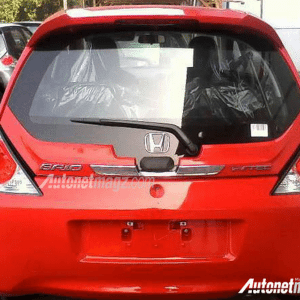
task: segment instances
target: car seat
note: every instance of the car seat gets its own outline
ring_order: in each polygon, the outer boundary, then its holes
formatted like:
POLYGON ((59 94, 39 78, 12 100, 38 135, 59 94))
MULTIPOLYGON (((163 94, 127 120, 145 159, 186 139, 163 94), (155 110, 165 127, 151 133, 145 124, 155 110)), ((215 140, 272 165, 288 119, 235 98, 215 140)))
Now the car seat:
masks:
POLYGON ((199 78, 199 83, 202 89, 210 86, 212 82, 214 76, 219 69, 218 64, 217 46, 215 41, 212 37, 204 36, 198 36, 191 40, 189 47, 194 49, 194 64, 193 68, 188 68, 187 77, 187 82, 191 81, 195 78, 199 78))

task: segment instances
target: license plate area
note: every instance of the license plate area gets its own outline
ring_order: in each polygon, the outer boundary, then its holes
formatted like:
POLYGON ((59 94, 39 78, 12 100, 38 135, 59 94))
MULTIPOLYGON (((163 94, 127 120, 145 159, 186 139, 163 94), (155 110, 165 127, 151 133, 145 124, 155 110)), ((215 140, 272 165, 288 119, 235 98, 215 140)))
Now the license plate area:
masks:
POLYGON ((233 258, 235 253, 234 248, 235 240, 238 241, 237 233, 240 221, 216 220, 167 220, 127 221, 117 220, 109 221, 105 220, 103 221, 93 221, 71 222, 71 238, 74 247, 81 258, 106 258, 110 259, 115 258, 155 259, 174 258, 216 259, 233 258))

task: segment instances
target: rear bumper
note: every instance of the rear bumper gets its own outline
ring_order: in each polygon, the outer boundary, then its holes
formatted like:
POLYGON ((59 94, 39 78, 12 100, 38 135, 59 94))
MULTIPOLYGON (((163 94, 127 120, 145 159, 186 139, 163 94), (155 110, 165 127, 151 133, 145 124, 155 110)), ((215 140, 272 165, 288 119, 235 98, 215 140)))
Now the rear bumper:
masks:
POLYGON ((296 279, 300 277, 300 217, 299 196, 270 196, 260 188, 262 184, 270 190, 276 182, 276 178, 234 180, 235 190, 229 185, 233 180, 214 181, 215 188, 203 198, 199 189, 204 182, 192 183, 183 204, 177 209, 159 209, 155 208, 131 210, 105 209, 99 204, 100 209, 84 206, 81 210, 77 199, 84 199, 84 203, 93 202, 92 195, 87 199, 87 191, 82 191, 76 196, 74 191, 70 191, 62 197, 57 191, 44 191, 44 196, 38 197, 2 195, 1 199, 0 218, 0 266, 0 294, 15 295, 39 293, 91 298, 116 295, 145 295, 162 294, 174 296, 188 295, 206 298, 228 297, 237 293, 251 277, 258 281, 265 278, 269 281, 288 281, 292 278, 296 279), (121 230, 128 227, 128 221, 138 221, 145 225, 131 241, 122 239, 121 230), (184 240, 177 231, 168 227, 173 221, 186 221, 194 233, 189 240, 184 240), (223 189, 219 185, 226 186, 226 197, 223 189))

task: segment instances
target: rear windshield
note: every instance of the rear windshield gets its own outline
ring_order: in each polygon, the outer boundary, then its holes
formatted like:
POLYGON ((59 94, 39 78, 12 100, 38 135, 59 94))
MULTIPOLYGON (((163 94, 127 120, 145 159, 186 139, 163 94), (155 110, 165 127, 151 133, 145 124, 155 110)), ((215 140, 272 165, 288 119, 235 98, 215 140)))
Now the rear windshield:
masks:
MULTIPOLYGON (((66 141, 80 143, 105 143, 105 137, 108 127, 98 126, 101 134, 94 135, 91 126, 70 122, 74 118, 88 118, 148 121, 160 123, 170 123, 179 126, 194 143, 201 144, 247 143, 265 141, 279 137, 291 124, 299 112, 300 104, 300 96, 298 87, 288 67, 278 52, 265 43, 252 45, 250 37, 247 41, 228 35, 208 35, 191 32, 175 32, 140 31, 102 34, 96 33, 82 35, 72 40, 59 39, 45 42, 32 53, 21 73, 9 101, 9 105, 14 113, 27 130, 35 137, 49 141, 66 141)), ((108 134, 113 135, 111 128, 108 134)))

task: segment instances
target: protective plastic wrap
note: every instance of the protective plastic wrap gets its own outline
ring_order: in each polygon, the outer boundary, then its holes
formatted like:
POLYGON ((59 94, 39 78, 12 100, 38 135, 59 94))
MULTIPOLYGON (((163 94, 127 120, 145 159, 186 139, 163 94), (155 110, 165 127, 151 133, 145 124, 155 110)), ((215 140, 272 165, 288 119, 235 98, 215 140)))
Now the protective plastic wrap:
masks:
POLYGON ((224 111, 224 104, 229 108, 233 110, 244 114, 245 117, 254 117, 254 112, 259 109, 263 108, 262 102, 258 100, 258 97, 249 89, 241 85, 239 86, 213 86, 209 88, 202 89, 197 86, 198 78, 195 78, 192 82, 188 84, 187 88, 185 105, 184 110, 184 117, 188 116, 191 111, 195 110, 200 112, 202 108, 202 115, 204 110, 209 110, 213 116, 222 118, 227 119, 226 114, 224 111))
POLYGON ((193 117, 199 120, 211 119, 212 118, 222 120, 226 123, 231 124, 237 120, 242 121, 254 119, 257 111, 261 110, 265 113, 271 115, 271 109, 274 104, 274 100, 276 96, 276 92, 272 84, 270 75, 266 71, 262 74, 260 80, 259 78, 252 59, 252 55, 246 55, 247 60, 245 63, 245 58, 240 59, 241 63, 237 62, 234 66, 235 69, 230 69, 230 62, 223 63, 224 70, 215 65, 210 67, 213 72, 209 82, 206 81, 204 86, 201 76, 201 71, 199 71, 199 76, 195 76, 191 81, 187 83, 183 116, 185 118, 193 117))
MULTIPOLYGON (((55 60, 50 68, 51 72, 51 79, 45 76, 35 98, 40 100, 33 106, 38 113, 42 112, 53 117, 79 117, 120 118, 137 118, 137 113, 136 98, 138 94, 137 82, 133 75, 121 70, 113 59, 116 57, 117 49, 101 50, 86 49, 82 51, 62 52, 55 60), (55 83, 51 84, 52 78, 55 78, 55 83), (61 82, 56 81, 61 76, 61 82), (58 75, 63 71, 64 75, 58 75), (69 56, 66 60, 65 56, 69 56)), ((35 115, 35 111, 31 111, 31 115, 35 115)))
POLYGON ((248 49, 243 52, 234 50, 218 52, 215 38, 204 36, 198 36, 190 42, 189 48, 180 49, 150 48, 127 48, 118 50, 115 41, 107 37, 93 37, 77 44, 74 51, 70 47, 59 52, 49 67, 39 87, 30 113, 32 117, 37 116, 59 117, 67 119, 81 117, 152 120, 162 122, 169 120, 179 126, 184 123, 195 122, 208 125, 223 124, 236 124, 248 122, 258 118, 264 120, 272 118, 272 111, 276 111, 275 103, 280 105, 279 101, 273 101, 276 97, 280 98, 280 91, 276 88, 276 82, 260 54, 248 49), (156 60, 151 60, 150 54, 156 53, 156 60), (189 57, 184 60, 180 57, 189 57))

